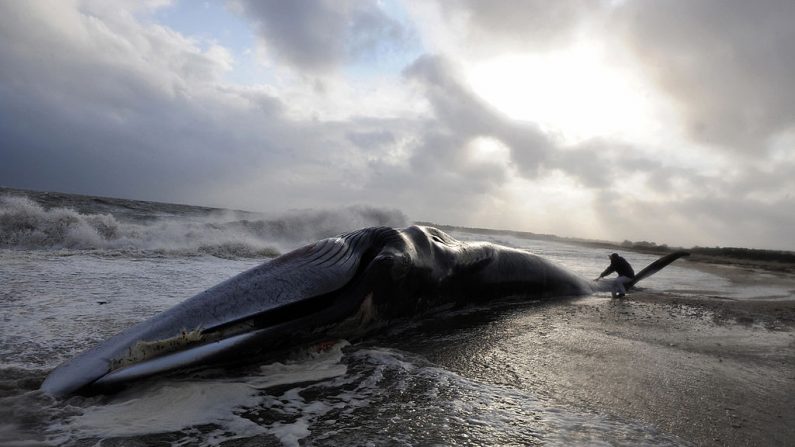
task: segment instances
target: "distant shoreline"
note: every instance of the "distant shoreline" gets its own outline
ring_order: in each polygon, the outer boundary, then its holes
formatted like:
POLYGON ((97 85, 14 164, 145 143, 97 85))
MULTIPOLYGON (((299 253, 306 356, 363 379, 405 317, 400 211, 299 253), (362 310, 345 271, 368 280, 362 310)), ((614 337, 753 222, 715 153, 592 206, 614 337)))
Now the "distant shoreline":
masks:
MULTIPOLYGON (((536 233, 524 231, 469 227, 434 223, 426 221, 416 221, 415 224, 433 226, 445 231, 459 231, 476 234, 495 235, 510 235, 518 238, 559 242, 615 251, 627 250, 635 252, 654 254, 665 254, 677 250, 686 250, 694 256, 691 260, 724 265, 728 264, 795 275, 795 251, 731 247, 694 247, 688 248, 667 246, 645 241, 636 242, 626 241, 621 243, 536 233)), ((259 213, 255 212, 197 205, 155 201, 98 196, 50 191, 31 190, 0 186, 0 195, 24 195, 46 208, 54 207, 53 202, 73 197, 104 201, 111 203, 124 201, 141 204, 162 204, 186 211, 215 212, 231 211, 231 212, 254 215, 259 213)), ((77 211, 84 212, 78 205, 77 211)))
POLYGON ((690 252, 692 256, 689 260, 706 263, 725 265, 733 265, 783 273, 795 274, 795 252, 788 251, 731 247, 671 247, 644 241, 640 242, 625 241, 621 243, 558 236, 550 234, 539 234, 525 231, 503 230, 457 226, 418 221, 415 224, 433 226, 444 231, 458 231, 476 234, 493 235, 508 235, 525 239, 551 241, 584 246, 592 248, 602 248, 608 251, 616 251, 627 250, 635 252, 660 255, 679 250, 684 250, 690 252))

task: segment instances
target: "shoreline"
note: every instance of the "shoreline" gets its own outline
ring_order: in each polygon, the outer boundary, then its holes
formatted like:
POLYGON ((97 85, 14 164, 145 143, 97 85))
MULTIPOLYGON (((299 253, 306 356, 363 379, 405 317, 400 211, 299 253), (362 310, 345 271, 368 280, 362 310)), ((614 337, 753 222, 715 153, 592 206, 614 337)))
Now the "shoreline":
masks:
MULTIPOLYGON (((720 276, 739 286, 755 286, 774 285, 790 292, 790 297, 737 299, 699 294, 687 295, 639 289, 630 292, 625 299, 591 297, 571 303, 580 319, 574 331, 591 340, 591 345, 605 343, 583 362, 603 374, 582 383, 583 388, 591 387, 589 392, 579 393, 577 399, 566 399, 570 404, 605 413, 641 420, 697 445, 791 445, 795 440, 795 428, 787 422, 795 419, 795 299, 795 278, 789 274, 793 266, 738 260, 733 258, 692 256, 685 261, 684 266, 720 276)), ((557 341, 557 348, 576 356, 581 347, 563 337, 557 341)))
POLYGON ((795 426, 788 423, 795 418, 795 333, 792 318, 795 313, 795 304, 790 302, 781 310, 775 310, 765 303, 712 302, 703 304, 656 292, 633 292, 624 299, 596 296, 522 305, 501 310, 487 316, 481 313, 454 319, 443 324, 445 334, 453 327, 458 339, 454 346, 426 342, 419 345, 398 343, 398 348, 418 353, 434 363, 476 381, 511 386, 536 395, 553 404, 645 424, 661 432, 679 437, 685 444, 717 446, 791 445, 795 437, 795 426))
POLYGON ((627 251, 661 256, 677 251, 686 251, 691 253, 692 258, 698 262, 722 265, 732 264, 746 267, 791 274, 795 272, 795 251, 787 250, 734 247, 704 247, 696 246, 688 248, 644 241, 640 242, 624 241, 620 242, 590 239, 503 229, 477 228, 435 223, 426 221, 417 221, 413 224, 432 226, 444 231, 458 231, 472 234, 495 235, 507 235, 523 239, 549 241, 605 250, 615 252, 627 251))

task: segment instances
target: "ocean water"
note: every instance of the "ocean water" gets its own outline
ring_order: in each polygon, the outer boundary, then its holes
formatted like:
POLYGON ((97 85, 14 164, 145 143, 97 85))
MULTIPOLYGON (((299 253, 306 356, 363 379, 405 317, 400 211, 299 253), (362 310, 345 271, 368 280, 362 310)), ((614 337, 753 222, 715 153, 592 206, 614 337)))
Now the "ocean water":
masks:
MULTIPOLYGON (((232 369, 208 368, 150 379, 115 395, 55 399, 37 390, 49 370, 83 350, 231 276, 305 243, 362 227, 377 225, 405 226, 411 223, 398 211, 356 207, 333 211, 297 211, 278 216, 146 202, 5 190, 0 194, 0 445, 433 445, 682 445, 687 443, 644 424, 562 405, 542 391, 490 378, 485 371, 452 370, 428 360, 419 346, 465 343, 473 337, 459 337, 472 327, 438 324, 451 316, 443 314, 412 320, 366 340, 336 340, 320 346, 299 349, 278 358, 232 369)), ((739 288, 724 278, 699 271, 678 262, 645 281, 642 287, 663 293, 710 294, 735 299, 750 299, 790 293, 779 289, 739 288)), ((592 279, 608 264, 605 251, 549 241, 456 232, 452 236, 462 240, 485 240, 530 250, 592 279)), ((458 311, 506 321, 534 310, 532 302, 458 311)), ((633 253, 626 255, 638 269, 654 260, 654 256, 633 253)))

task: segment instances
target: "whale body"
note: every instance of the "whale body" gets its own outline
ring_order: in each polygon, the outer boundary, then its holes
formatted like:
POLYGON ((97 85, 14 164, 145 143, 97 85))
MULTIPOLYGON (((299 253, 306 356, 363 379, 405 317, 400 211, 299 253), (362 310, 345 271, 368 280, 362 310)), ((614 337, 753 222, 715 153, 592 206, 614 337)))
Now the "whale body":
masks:
MULTIPOLYGON (((412 226, 404 229, 373 227, 318 241, 273 259, 216 285, 157 315, 130 328, 65 362, 53 370, 41 385, 43 391, 58 397, 94 389, 101 390, 166 371, 312 342, 333 336, 341 337, 360 334, 389 323, 393 319, 419 314, 444 305, 486 301, 515 296, 537 299, 585 295, 604 290, 606 285, 586 280, 560 266, 526 251, 487 243, 463 243, 433 227, 412 226)), ((663 258, 639 273, 637 281, 655 272, 687 253, 679 252, 663 258)))

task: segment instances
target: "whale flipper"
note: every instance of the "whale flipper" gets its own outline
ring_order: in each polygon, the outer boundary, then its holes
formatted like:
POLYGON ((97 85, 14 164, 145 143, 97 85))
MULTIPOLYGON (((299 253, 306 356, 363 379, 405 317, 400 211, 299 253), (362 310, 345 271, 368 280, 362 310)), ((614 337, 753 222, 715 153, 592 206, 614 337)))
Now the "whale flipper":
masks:
POLYGON ((635 275, 635 277, 623 286, 628 289, 640 281, 658 272, 679 258, 689 256, 689 253, 684 251, 677 251, 664 256, 653 262, 635 275))

